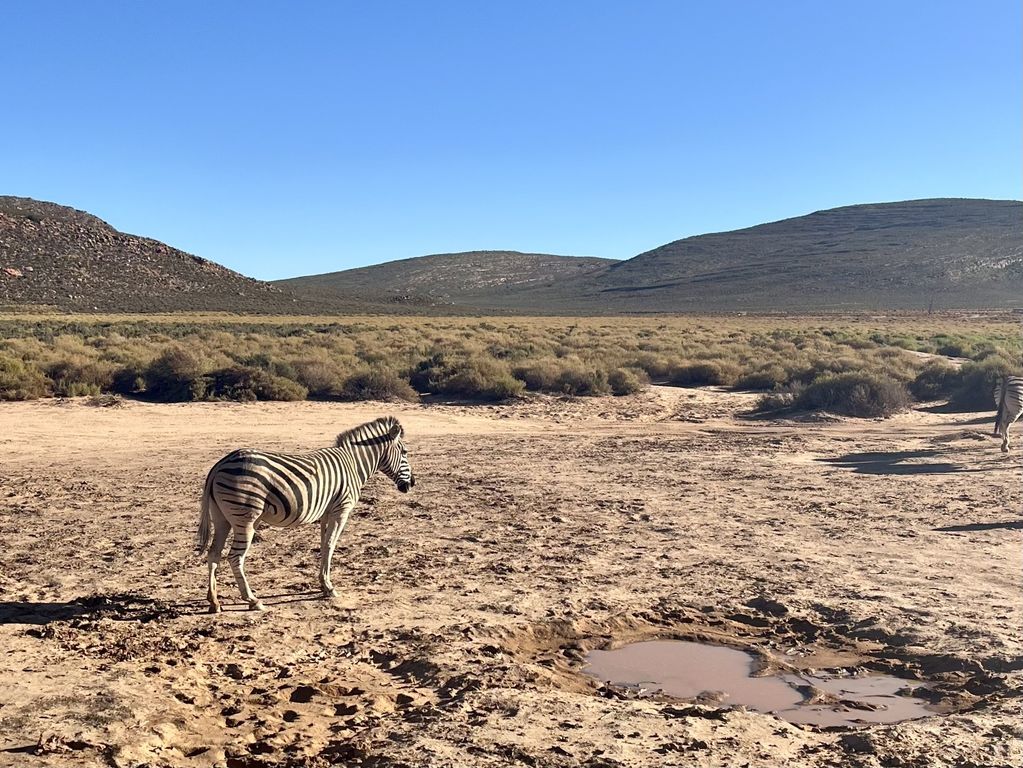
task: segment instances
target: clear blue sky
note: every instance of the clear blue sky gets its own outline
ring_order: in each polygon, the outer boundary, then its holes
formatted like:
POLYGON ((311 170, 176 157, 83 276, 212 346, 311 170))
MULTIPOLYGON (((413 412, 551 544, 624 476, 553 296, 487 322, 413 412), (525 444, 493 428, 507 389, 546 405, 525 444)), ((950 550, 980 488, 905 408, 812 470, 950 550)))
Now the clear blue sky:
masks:
POLYGON ((63 203, 94 213, 123 231, 147 235, 263 279, 317 273, 437 252, 500 249, 626 258, 679 237, 746 226, 846 204, 930 197, 1021 198, 1021 12, 1019 0, 650 2, 594 1, 234 2, 36 0, 4 6, 0 127, 0 192, 63 203))

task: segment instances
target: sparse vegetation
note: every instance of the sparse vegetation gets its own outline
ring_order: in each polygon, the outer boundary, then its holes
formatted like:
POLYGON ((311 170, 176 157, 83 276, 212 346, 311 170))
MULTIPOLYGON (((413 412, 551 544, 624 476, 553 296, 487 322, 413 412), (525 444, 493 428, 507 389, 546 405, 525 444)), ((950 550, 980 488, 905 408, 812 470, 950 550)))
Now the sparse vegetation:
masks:
POLYGON ((502 401, 527 391, 572 396, 628 395, 642 390, 652 380, 680 386, 718 385, 765 392, 761 408, 810 408, 865 415, 889 413, 906 402, 906 389, 919 400, 950 399, 961 407, 989 407, 991 385, 999 373, 1018 369, 1021 342, 1013 319, 1009 316, 887 319, 879 326, 866 318, 673 317, 635 318, 445 318, 429 317, 287 318, 174 315, 166 316, 0 316, 0 399, 116 393, 163 401, 215 399, 249 400, 319 398, 343 399, 416 400, 420 395, 463 400, 502 401), (967 352, 974 357, 959 370, 941 361, 927 361, 912 352, 936 353, 940 349, 967 352))

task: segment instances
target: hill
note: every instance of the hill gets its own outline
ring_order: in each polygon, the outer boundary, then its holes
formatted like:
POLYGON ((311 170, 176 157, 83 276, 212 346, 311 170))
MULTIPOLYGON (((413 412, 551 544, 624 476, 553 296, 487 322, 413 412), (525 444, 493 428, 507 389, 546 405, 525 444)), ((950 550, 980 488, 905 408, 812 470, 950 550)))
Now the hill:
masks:
POLYGON ((877 309, 999 308, 1023 305, 1023 202, 968 199, 935 199, 848 206, 728 232, 701 235, 674 241, 625 261, 546 256, 500 251, 437 255, 276 283, 302 293, 315 289, 369 296, 396 292, 430 296, 491 311, 580 314, 701 311, 803 311, 877 309))
POLYGON ((842 207, 734 231, 696 236, 675 241, 551 290, 535 291, 514 297, 516 305, 551 306, 554 302, 574 311, 799 310, 1016 307, 1023 305, 1023 202, 964 199, 934 199, 842 207))
POLYGON ((275 285, 309 296, 359 296, 372 299, 485 307, 506 301, 524 291, 557 285, 603 269, 616 262, 609 259, 500 251, 474 251, 468 252, 430 255, 394 261, 382 264, 330 273, 275 281, 275 285))
POLYGON ((271 284, 249 278, 213 262, 176 249, 155 240, 119 232, 101 219, 70 207, 18 197, 0 196, 0 305, 47 307, 76 311, 145 312, 180 311, 218 311, 264 313, 313 312, 339 308, 338 301, 324 302, 294 295, 271 284))

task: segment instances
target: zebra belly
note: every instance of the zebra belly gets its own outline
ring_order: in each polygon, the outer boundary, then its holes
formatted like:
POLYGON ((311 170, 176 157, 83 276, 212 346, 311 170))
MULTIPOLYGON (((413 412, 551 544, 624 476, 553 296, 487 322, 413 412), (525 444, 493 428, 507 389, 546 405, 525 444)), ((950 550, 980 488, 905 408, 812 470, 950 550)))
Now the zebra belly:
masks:
POLYGON ((286 515, 282 509, 268 501, 261 516, 259 517, 258 522, 277 528, 289 527, 318 521, 326 511, 326 505, 320 505, 316 507, 307 507, 294 511, 290 515, 286 515))

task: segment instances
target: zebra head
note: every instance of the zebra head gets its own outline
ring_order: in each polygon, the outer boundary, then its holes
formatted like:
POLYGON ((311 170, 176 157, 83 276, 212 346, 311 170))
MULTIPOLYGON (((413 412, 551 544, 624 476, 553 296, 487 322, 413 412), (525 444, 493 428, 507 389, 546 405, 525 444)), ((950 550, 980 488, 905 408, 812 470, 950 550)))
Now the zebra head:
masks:
POLYGON ((407 493, 415 484, 415 477, 409 462, 408 451, 403 439, 403 427, 395 420, 388 432, 390 439, 385 448, 380 461, 380 470, 395 483, 398 490, 403 493, 407 493))

